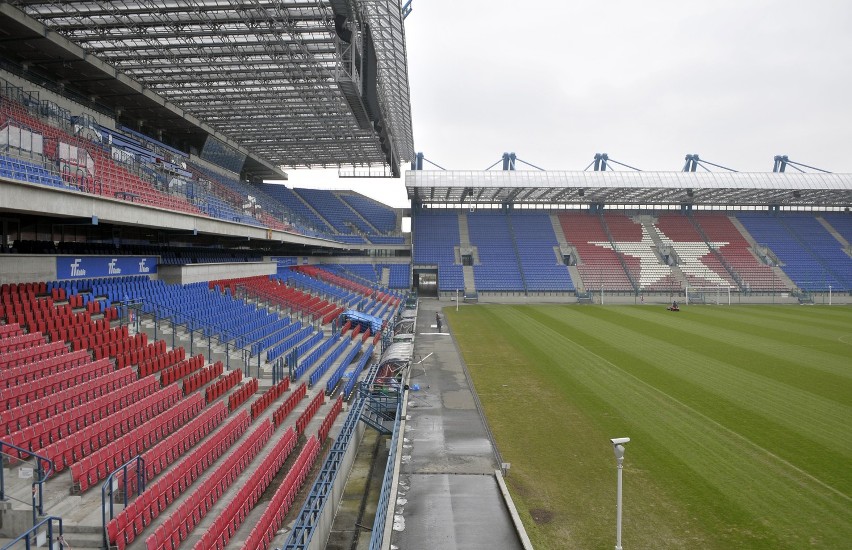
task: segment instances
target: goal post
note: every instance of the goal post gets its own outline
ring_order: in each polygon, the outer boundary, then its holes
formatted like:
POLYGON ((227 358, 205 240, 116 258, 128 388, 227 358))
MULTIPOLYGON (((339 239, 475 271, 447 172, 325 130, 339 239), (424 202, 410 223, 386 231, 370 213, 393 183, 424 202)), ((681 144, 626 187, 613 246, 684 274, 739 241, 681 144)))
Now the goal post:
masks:
POLYGON ((686 304, 693 304, 731 305, 731 286, 711 285, 709 286, 687 286, 685 290, 686 294, 686 304))

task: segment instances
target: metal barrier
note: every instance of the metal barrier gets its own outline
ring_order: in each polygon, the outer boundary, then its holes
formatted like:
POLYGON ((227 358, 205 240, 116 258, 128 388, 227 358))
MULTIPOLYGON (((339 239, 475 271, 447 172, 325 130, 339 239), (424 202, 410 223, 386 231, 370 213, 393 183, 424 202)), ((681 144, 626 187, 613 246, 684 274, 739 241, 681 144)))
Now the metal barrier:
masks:
POLYGON ((392 488, 395 471, 397 451, 401 421, 401 416, 402 400, 400 400, 394 425, 385 472, 384 474, 371 536, 369 550, 381 550, 384 537, 385 525, 390 505, 390 500, 392 493, 392 488))
MULTIPOLYGON (((54 470, 54 465, 52 460, 37 454, 31 451, 0 440, 0 457, 11 454, 6 452, 4 448, 14 449, 20 453, 24 453, 35 459, 35 472, 37 475, 32 485, 33 526, 37 525, 37 517, 44 514, 43 504, 44 500, 43 491, 43 483, 50 477, 54 470), (48 467, 47 471, 44 470, 43 463, 46 463, 48 467)), ((4 470, 0 466, 0 501, 6 500, 4 470)), ((20 459, 20 454, 16 458, 20 459)))
MULTIPOLYGON (((173 308, 157 304, 145 299, 141 299, 127 304, 128 310, 135 312, 132 320, 119 319, 122 324, 134 323, 136 332, 141 332, 141 320, 143 316, 151 318, 154 324, 153 331, 153 340, 157 340, 159 335, 161 322, 167 322, 171 328, 172 348, 180 344, 177 340, 177 327, 183 326, 189 337, 189 348, 188 352, 191 356, 196 350, 197 345, 195 339, 207 339, 207 350, 206 357, 212 360, 214 339, 219 346, 224 346, 225 366, 226 370, 231 370, 230 360, 232 351, 241 351, 245 368, 244 374, 248 376, 249 372, 251 353, 248 347, 240 348, 230 342, 244 335, 240 334, 223 333, 218 337, 213 335, 209 327, 190 329, 190 322, 194 321, 201 325, 205 324, 201 320, 190 317, 173 308), (187 319, 187 323, 177 323, 174 315, 162 315, 161 312, 178 314, 187 319), (153 312, 146 312, 142 309, 144 305, 152 306, 153 312)), ((260 355, 257 355, 257 368, 259 377, 261 364, 260 355)))
POLYGON ((25 550, 29 550, 33 548, 39 548, 49 544, 48 548, 56 548, 53 544, 56 540, 65 545, 62 541, 63 531, 63 525, 62 518, 54 516, 47 516, 27 531, 3 546, 0 550, 10 550, 21 547, 16 544, 23 542, 25 550), (58 536, 54 540, 54 522, 58 522, 58 536), (46 531, 39 533, 39 529, 46 526, 46 531))

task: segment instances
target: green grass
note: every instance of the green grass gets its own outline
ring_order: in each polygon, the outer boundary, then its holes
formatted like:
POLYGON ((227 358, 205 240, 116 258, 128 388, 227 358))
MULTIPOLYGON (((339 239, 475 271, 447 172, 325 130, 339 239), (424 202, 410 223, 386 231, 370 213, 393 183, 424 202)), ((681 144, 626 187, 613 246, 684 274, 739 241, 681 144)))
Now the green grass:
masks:
POLYGON ((852 539, 852 308, 779 306, 689 307, 676 314, 654 306, 478 306, 445 312, 464 357, 503 459, 513 465, 506 481, 536 549, 608 549, 614 547, 616 470, 609 438, 628 436, 624 475, 624 548, 646 549, 685 548, 715 549, 848 548, 852 539))

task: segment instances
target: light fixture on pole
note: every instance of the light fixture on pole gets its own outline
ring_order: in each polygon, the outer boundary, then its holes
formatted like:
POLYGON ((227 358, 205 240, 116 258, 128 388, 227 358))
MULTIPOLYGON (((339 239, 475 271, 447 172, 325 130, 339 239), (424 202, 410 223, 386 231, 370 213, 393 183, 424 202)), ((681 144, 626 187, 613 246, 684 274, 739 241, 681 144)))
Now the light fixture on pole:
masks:
POLYGON ((624 453, 624 445, 631 441, 629 437, 623 437, 621 438, 614 438, 610 440, 612 444, 617 464, 617 513, 616 532, 617 538, 615 550, 622 550, 621 540, 622 520, 622 476, 624 453))

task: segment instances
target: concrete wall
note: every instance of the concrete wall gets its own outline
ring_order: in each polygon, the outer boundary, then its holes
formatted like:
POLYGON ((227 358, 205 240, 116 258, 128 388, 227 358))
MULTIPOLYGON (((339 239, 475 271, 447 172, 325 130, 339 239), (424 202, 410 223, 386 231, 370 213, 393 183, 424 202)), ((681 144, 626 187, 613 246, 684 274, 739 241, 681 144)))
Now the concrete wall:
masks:
POLYGON ((218 263, 196 264, 181 266, 162 265, 158 267, 159 278, 167 284, 186 284, 198 282, 204 282, 212 280, 238 278, 258 276, 267 276, 275 273, 277 268, 275 262, 238 262, 234 263, 218 263))
POLYGON ((56 257, 43 255, 2 254, 0 258, 0 283, 22 283, 40 281, 51 281, 56 279, 56 257))

